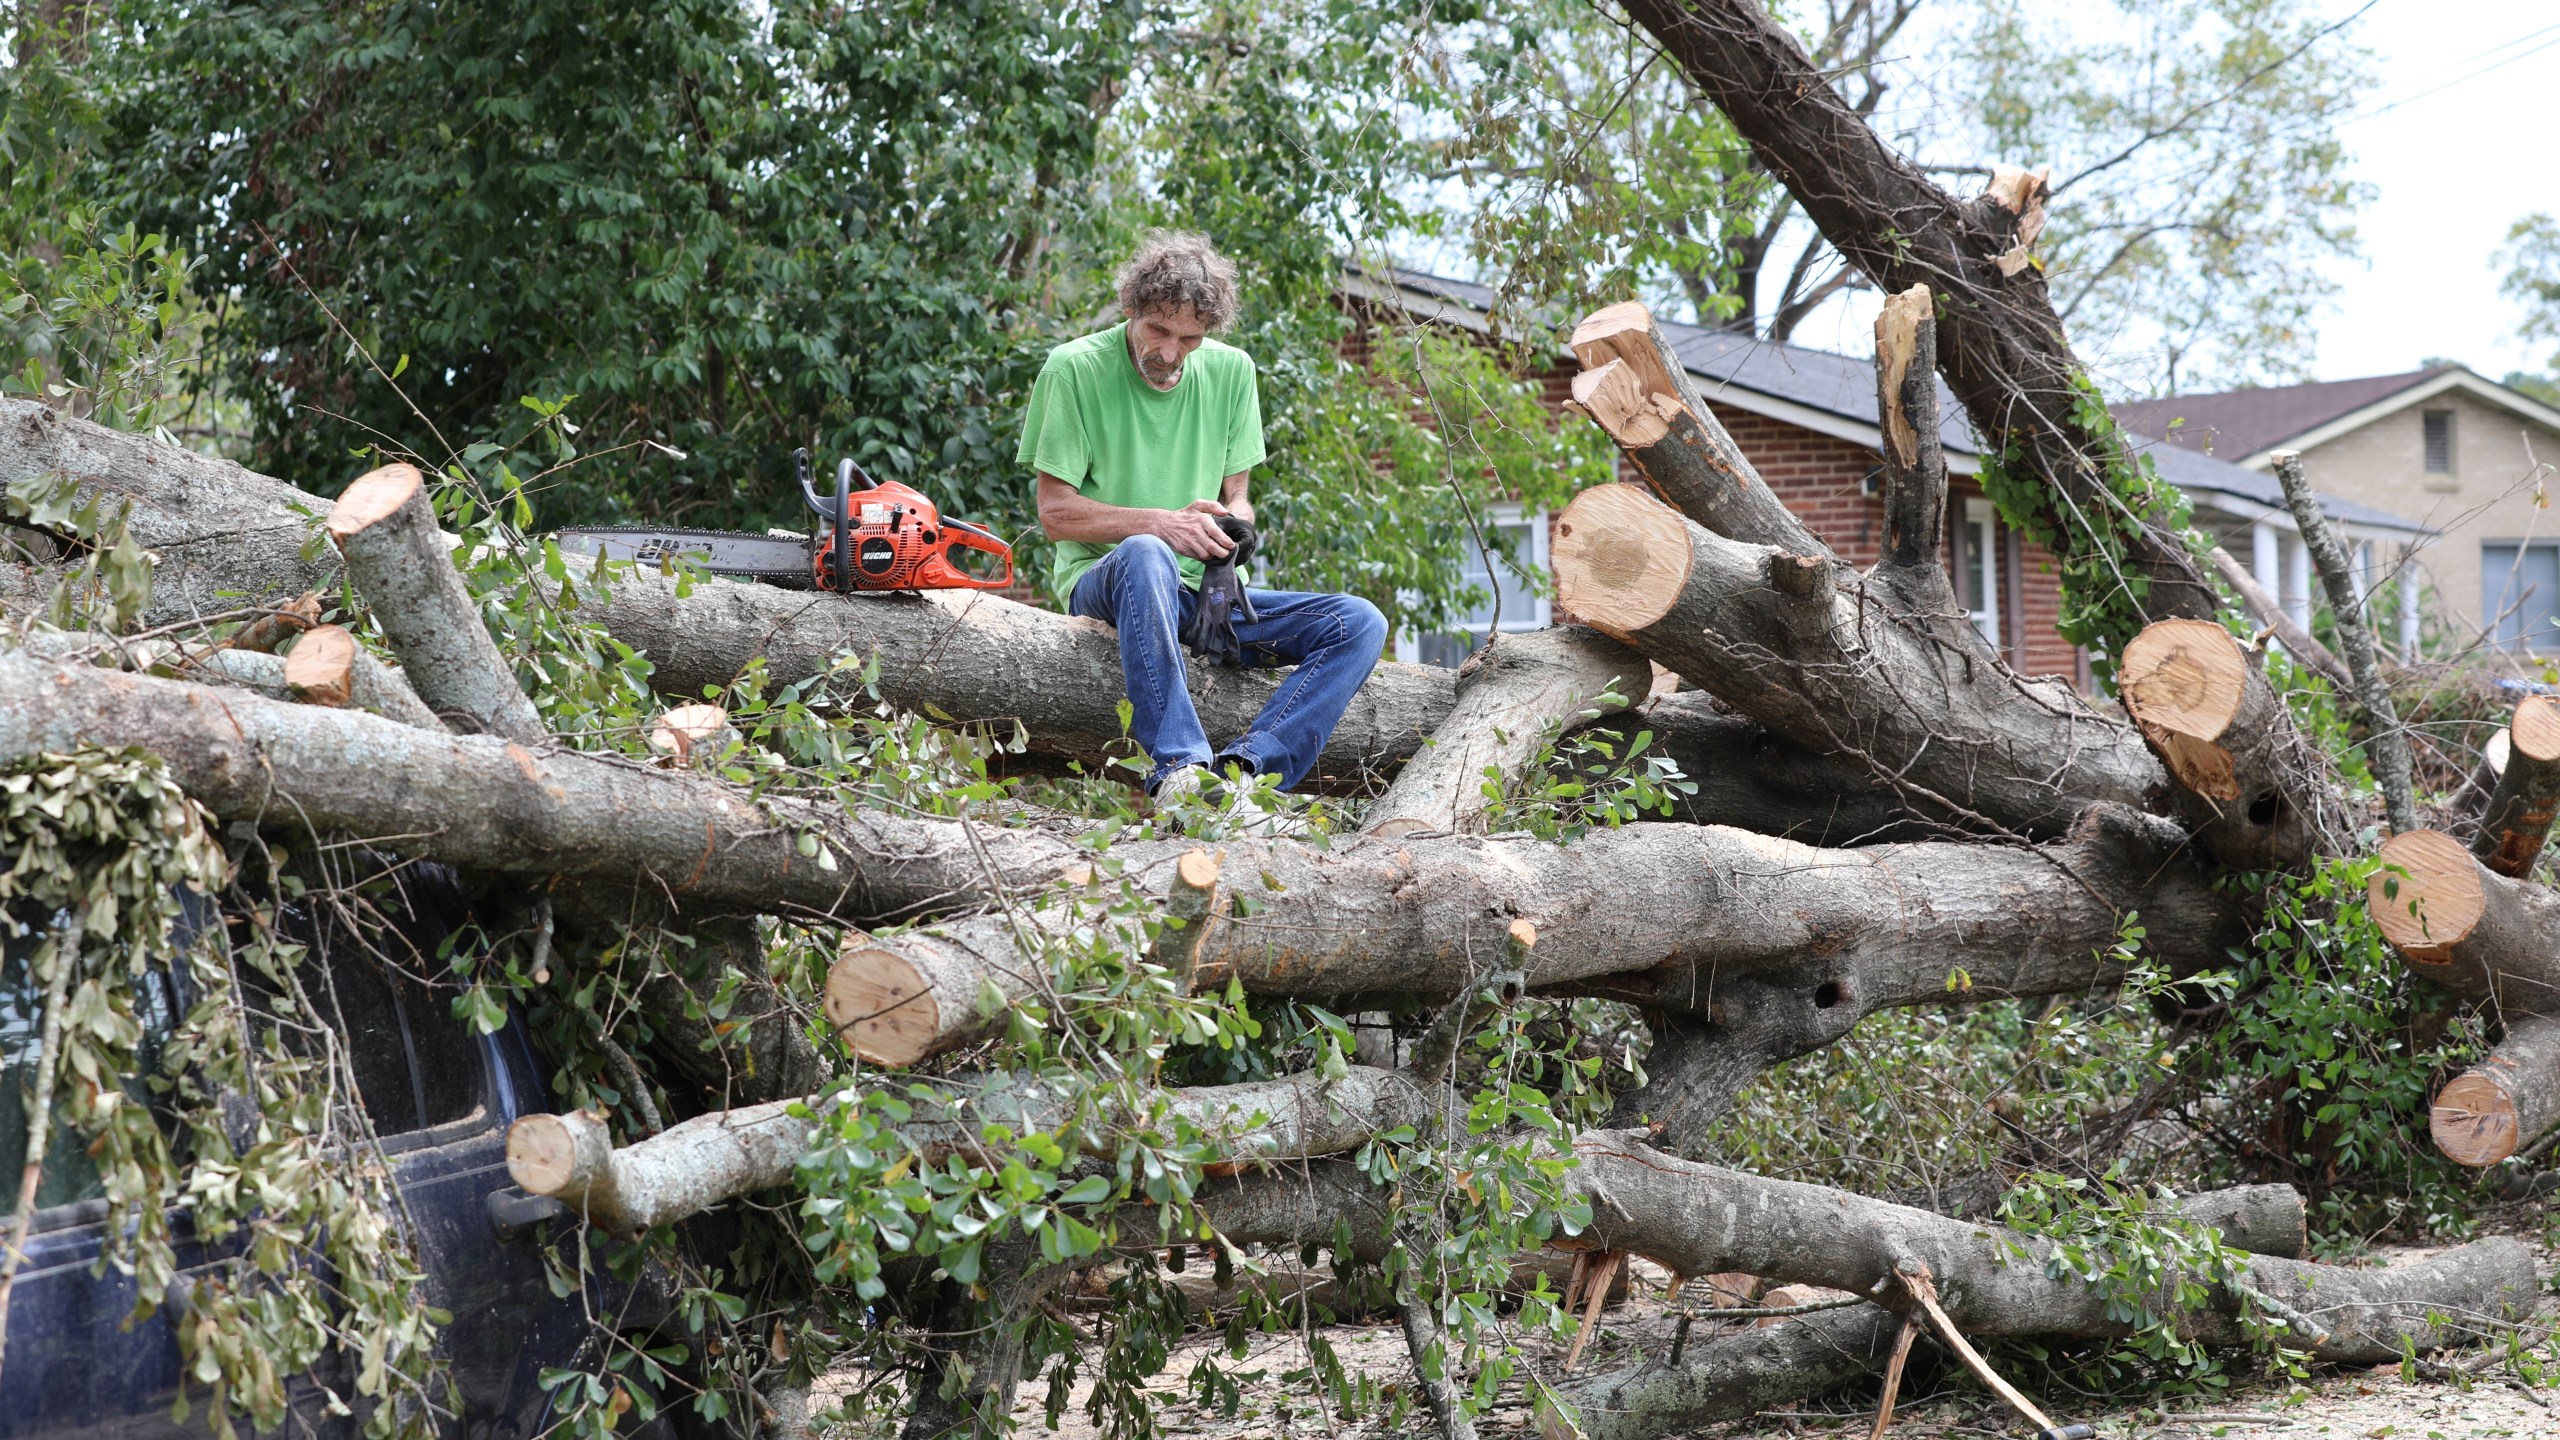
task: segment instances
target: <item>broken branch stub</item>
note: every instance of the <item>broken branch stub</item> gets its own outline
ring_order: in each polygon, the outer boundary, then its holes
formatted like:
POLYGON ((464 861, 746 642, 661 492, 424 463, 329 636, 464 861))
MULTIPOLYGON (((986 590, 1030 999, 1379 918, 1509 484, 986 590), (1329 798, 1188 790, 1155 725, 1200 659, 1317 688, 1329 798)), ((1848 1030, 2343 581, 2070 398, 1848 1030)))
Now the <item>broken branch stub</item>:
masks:
POLYGON ((341 708, 351 702, 355 687, 354 673, 358 648, 353 636, 342 627, 330 625, 308 628, 296 640, 285 658, 283 677, 285 688, 300 702, 341 708))
POLYGON ((538 715, 482 621, 436 521, 421 473, 414 466, 395 464, 373 470, 353 481, 331 509, 326 525, 350 575, 422 701, 457 728, 531 745, 548 739, 538 715))
POLYGON ((1952 592, 1941 558, 1947 498, 1947 484, 1937 406, 1936 331, 1931 290, 1921 284, 1887 299, 1874 324, 1877 384, 1886 477, 1884 562, 1891 572, 1911 572, 1929 598, 1952 592))
POLYGON ((1828 553, 1797 516, 1780 501, 1706 406, 1678 355, 1641 302, 1627 301, 1595 311, 1576 327, 1569 344, 1586 371, 1574 385, 1574 399, 1612 438, 1663 499, 1706 528, 1744 542, 1768 544, 1802 554, 1828 553))
POLYGON ((1530 763, 1555 729, 1569 722, 1612 714, 1648 690, 1652 672, 1644 657, 1608 637, 1577 625, 1496 636, 1462 665, 1450 714, 1370 809, 1366 833, 1383 836, 1483 831, 1492 800, 1485 791, 1530 763))

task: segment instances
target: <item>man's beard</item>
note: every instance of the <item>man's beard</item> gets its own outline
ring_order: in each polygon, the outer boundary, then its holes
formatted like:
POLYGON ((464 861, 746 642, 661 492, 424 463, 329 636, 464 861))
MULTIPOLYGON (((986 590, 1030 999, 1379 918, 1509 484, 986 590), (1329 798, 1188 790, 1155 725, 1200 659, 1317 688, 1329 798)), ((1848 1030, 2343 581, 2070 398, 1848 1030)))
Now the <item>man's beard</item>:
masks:
POLYGON ((1162 391, 1169 391, 1179 383, 1184 367, 1184 362, 1179 360, 1165 366, 1151 356, 1139 355, 1136 360, 1142 376, 1152 387, 1162 391))

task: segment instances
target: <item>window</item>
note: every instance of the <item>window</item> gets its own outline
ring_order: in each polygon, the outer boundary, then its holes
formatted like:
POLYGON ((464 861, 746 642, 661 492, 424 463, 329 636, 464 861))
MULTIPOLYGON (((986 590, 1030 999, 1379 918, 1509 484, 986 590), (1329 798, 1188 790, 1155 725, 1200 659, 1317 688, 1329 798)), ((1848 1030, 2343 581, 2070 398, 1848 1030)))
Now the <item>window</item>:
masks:
POLYGON ((1534 587, 1520 566, 1543 576, 1548 554, 1548 524, 1544 511, 1524 516, 1517 507, 1497 507, 1483 523, 1487 541, 1495 544, 1497 535, 1510 543, 1511 559, 1497 559, 1501 569, 1498 588, 1499 610, 1496 614, 1496 587, 1487 574, 1484 553, 1475 546, 1472 534, 1466 540, 1461 583, 1484 598, 1459 617, 1459 629, 1449 633, 1398 637, 1398 660, 1455 668, 1493 633, 1540 630, 1550 623, 1553 606, 1541 587, 1534 587))
MULTIPOLYGON (((0 917, 0 987, 0 1174, 8 1178, 7 1200, 0 1209, 14 1209, 17 1184, 23 1172, 28 1135, 27 1107, 35 1086, 41 1036, 43 989, 34 978, 29 958, 45 932, 34 924, 23 935, 6 936, 9 920, 0 917)), ((39 1209, 105 1198, 105 1189, 88 1149, 88 1139, 63 1121, 58 1102, 35 1199, 39 1209)), ((142 1076, 159 1071, 161 1048, 175 1025, 166 972, 156 967, 144 971, 137 984, 136 1018, 142 1030, 137 1074, 126 1078, 125 1088, 135 1102, 149 1106, 153 1099, 142 1076)))
POLYGON ((2560 541, 2530 544, 2489 542, 2482 546, 2484 616, 2493 643, 2502 647, 2548 653, 2560 651, 2560 624, 2553 617, 2560 614, 2560 541))
POLYGON ((2454 412, 2450 410, 2429 410, 2422 413, 2424 472, 2431 475, 2454 475, 2454 412))
POLYGON ((1987 499, 1966 499, 1956 524, 1951 562, 1959 603, 1965 607, 1975 627, 1996 653, 2005 650, 2001 630, 2000 595, 1999 535, 1995 508, 1987 499))

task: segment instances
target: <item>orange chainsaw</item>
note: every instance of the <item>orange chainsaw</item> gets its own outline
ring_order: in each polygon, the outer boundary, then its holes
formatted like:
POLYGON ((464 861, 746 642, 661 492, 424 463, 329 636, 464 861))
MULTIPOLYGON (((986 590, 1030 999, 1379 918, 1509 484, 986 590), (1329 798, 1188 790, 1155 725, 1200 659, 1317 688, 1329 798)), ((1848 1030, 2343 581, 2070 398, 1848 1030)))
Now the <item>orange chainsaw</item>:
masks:
POLYGON ((715 574, 779 585, 839 592, 945 589, 999 590, 1013 583, 1011 546, 984 527, 942 516, 928 496, 897 482, 875 483, 848 457, 839 462, 833 495, 822 498, 814 488, 809 451, 795 451, 796 479, 816 523, 808 535, 646 527, 587 527, 554 532, 562 551, 627 561, 661 562, 676 557, 688 558, 715 574), (983 553, 1000 562, 1000 573, 986 577, 962 568, 952 557, 959 550, 983 553))

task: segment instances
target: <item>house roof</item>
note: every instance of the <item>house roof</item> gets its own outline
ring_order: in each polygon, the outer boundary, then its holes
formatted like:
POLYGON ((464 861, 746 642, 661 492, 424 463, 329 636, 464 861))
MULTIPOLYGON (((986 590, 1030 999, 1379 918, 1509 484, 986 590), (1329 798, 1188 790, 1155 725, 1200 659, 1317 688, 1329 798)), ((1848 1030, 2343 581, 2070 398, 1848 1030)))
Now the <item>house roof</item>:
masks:
POLYGON ((2397 374, 2291 386, 2267 387, 2130 402, 2111 407, 2121 424, 2163 437, 2178 448, 2213 455, 2249 469, 2265 470, 2278 448, 2307 449, 2423 401, 2457 390, 2553 429, 2560 429, 2560 411, 2456 365, 2441 365, 2397 374))
MULTIPOLYGON (((1869 447, 1882 446, 1872 361, 1727 330, 1656 320, 1665 337, 1699 386, 1703 398, 1869 447)), ((2288 529, 2292 523, 2280 486, 2272 476, 2246 469, 2187 446, 2158 443, 2128 432, 2128 439, 2151 456, 2160 476, 2200 499, 2215 498, 2245 519, 2269 519, 2288 529)), ((1489 286, 1406 270, 1369 271, 1353 266, 1343 286, 1349 294, 1396 305, 1411 314, 1484 333, 1496 296, 1489 286)), ((1968 475, 1980 472, 1980 448, 1962 406, 1941 379, 1939 389, 1940 436, 1949 472, 1968 475)), ((2367 506, 2323 495, 2324 513, 2346 526, 2406 534, 2424 533, 2421 525, 2367 506)))

